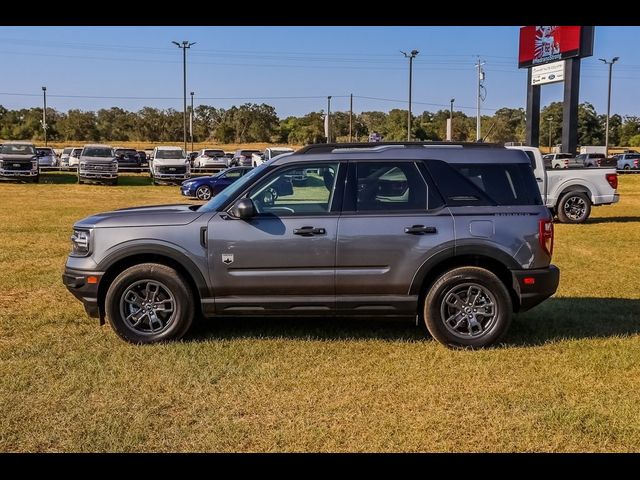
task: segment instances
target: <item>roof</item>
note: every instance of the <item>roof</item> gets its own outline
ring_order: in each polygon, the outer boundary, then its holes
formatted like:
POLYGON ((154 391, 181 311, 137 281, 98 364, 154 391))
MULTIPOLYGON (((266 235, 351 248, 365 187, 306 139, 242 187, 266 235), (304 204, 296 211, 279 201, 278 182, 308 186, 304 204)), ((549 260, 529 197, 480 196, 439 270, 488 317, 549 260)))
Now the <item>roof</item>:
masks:
POLYGON ((182 150, 182 147, 174 146, 158 146, 154 148, 158 150, 182 150))
POLYGON ((83 148, 107 148, 111 149, 113 148, 109 145, 103 144, 85 144, 83 148))
POLYGON ((35 145, 33 142, 29 141, 17 141, 13 140, 15 141, 7 141, 3 142, 3 145, 33 145, 35 149, 35 145))

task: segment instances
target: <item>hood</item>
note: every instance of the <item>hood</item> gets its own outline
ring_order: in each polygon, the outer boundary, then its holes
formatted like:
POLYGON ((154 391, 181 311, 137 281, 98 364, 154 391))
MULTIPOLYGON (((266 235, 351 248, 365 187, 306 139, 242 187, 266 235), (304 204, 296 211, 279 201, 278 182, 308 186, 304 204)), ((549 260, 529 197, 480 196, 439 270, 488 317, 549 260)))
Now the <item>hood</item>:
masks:
POLYGON ((129 208, 96 214, 79 221, 73 226, 80 228, 106 228, 129 227, 162 226, 175 226, 188 224, 200 217, 202 213, 192 210, 191 205, 181 204, 175 204, 173 205, 164 205, 129 208))
POLYGON ((0 160, 5 161, 21 161, 23 162, 30 161, 37 158, 36 155, 30 154, 25 155, 13 154, 0 154, 0 160))
POLYGON ((81 156, 79 160, 82 162, 101 163, 111 163, 116 158, 112 157, 101 157, 85 156, 81 156))

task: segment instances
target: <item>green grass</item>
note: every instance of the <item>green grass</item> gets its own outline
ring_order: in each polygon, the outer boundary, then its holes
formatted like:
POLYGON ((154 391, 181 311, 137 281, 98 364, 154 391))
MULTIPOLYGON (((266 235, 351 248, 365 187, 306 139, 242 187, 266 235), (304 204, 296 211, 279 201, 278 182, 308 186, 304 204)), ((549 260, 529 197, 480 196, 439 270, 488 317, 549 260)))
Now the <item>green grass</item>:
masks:
POLYGON ((68 250, 68 239, 72 222, 95 212, 135 205, 184 202, 176 187, 148 186, 143 176, 126 177, 118 187, 75 185, 67 176, 51 174, 38 185, 0 184, 0 451, 638 451, 640 443, 638 404, 640 385, 640 263, 640 176, 620 177, 621 203, 595 209, 589 225, 557 225, 554 261, 561 269, 561 286, 556 297, 516 319, 502 347, 481 351, 450 351, 430 339, 422 326, 370 320, 220 320, 201 324, 181 343, 142 347, 125 344, 106 326, 86 317, 81 305, 62 286, 60 277, 68 250))

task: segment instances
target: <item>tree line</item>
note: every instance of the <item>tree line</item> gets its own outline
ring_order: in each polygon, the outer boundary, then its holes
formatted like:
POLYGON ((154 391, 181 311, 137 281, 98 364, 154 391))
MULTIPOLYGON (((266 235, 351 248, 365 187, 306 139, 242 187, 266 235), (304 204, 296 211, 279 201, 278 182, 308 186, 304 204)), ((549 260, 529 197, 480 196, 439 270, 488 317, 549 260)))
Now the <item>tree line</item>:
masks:
MULTIPOLYGON (((265 142, 299 144, 320 143, 326 141, 324 133, 324 111, 312 112, 302 116, 290 116, 280 120, 273 105, 246 103, 226 109, 202 104, 194 109, 193 134, 195 142, 230 143, 265 142)), ((94 111, 70 110, 64 113, 47 107, 47 134, 50 141, 113 141, 180 142, 183 136, 183 113, 174 109, 161 109, 145 107, 135 112, 116 107, 94 111)), ((388 112, 368 111, 352 115, 352 140, 366 141, 370 133, 377 132, 387 141, 406 140, 407 126, 407 110, 393 109, 388 112)), ((482 116, 482 133, 485 141, 502 143, 509 142, 525 142, 525 109, 501 108, 492 114, 482 116)), ((44 140, 42 124, 42 108, 10 110, 0 106, 0 140, 44 140)), ((591 103, 581 103, 579 107, 578 135, 580 145, 604 145, 606 115, 598 114, 591 103)), ((412 133, 416 140, 444 140, 446 136, 446 121, 449 116, 449 109, 435 112, 426 111, 412 117, 412 133)), ((614 114, 610 118, 610 145, 640 146, 640 117, 614 114)), ((540 145, 546 145, 549 141, 554 145, 561 142, 562 118, 562 102, 554 102, 542 109, 540 119, 540 145)), ((453 111, 453 140, 458 141, 475 141, 476 118, 459 111, 453 111)), ((332 136, 339 142, 349 140, 349 112, 338 111, 331 114, 332 136)))

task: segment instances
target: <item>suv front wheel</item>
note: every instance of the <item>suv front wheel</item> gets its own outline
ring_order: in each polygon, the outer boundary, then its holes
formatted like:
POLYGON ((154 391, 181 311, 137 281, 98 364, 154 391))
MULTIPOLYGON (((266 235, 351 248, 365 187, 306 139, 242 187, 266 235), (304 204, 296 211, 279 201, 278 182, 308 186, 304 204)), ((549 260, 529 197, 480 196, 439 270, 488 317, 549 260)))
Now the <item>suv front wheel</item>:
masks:
POLYGON ((165 265, 152 263, 144 263, 126 269, 115 278, 108 290, 105 301, 106 314, 112 327, 119 337, 132 343, 143 344, 180 339, 188 330, 194 318, 194 299, 187 282, 179 272, 165 265))
POLYGON ((438 341, 448 346, 457 347, 480 348, 489 346, 499 341, 508 329, 512 318, 512 303, 509 293, 501 280, 493 273, 485 269, 477 267, 461 267, 450 270, 439 277, 431 287, 425 299, 424 308, 424 319, 430 334, 438 341))

